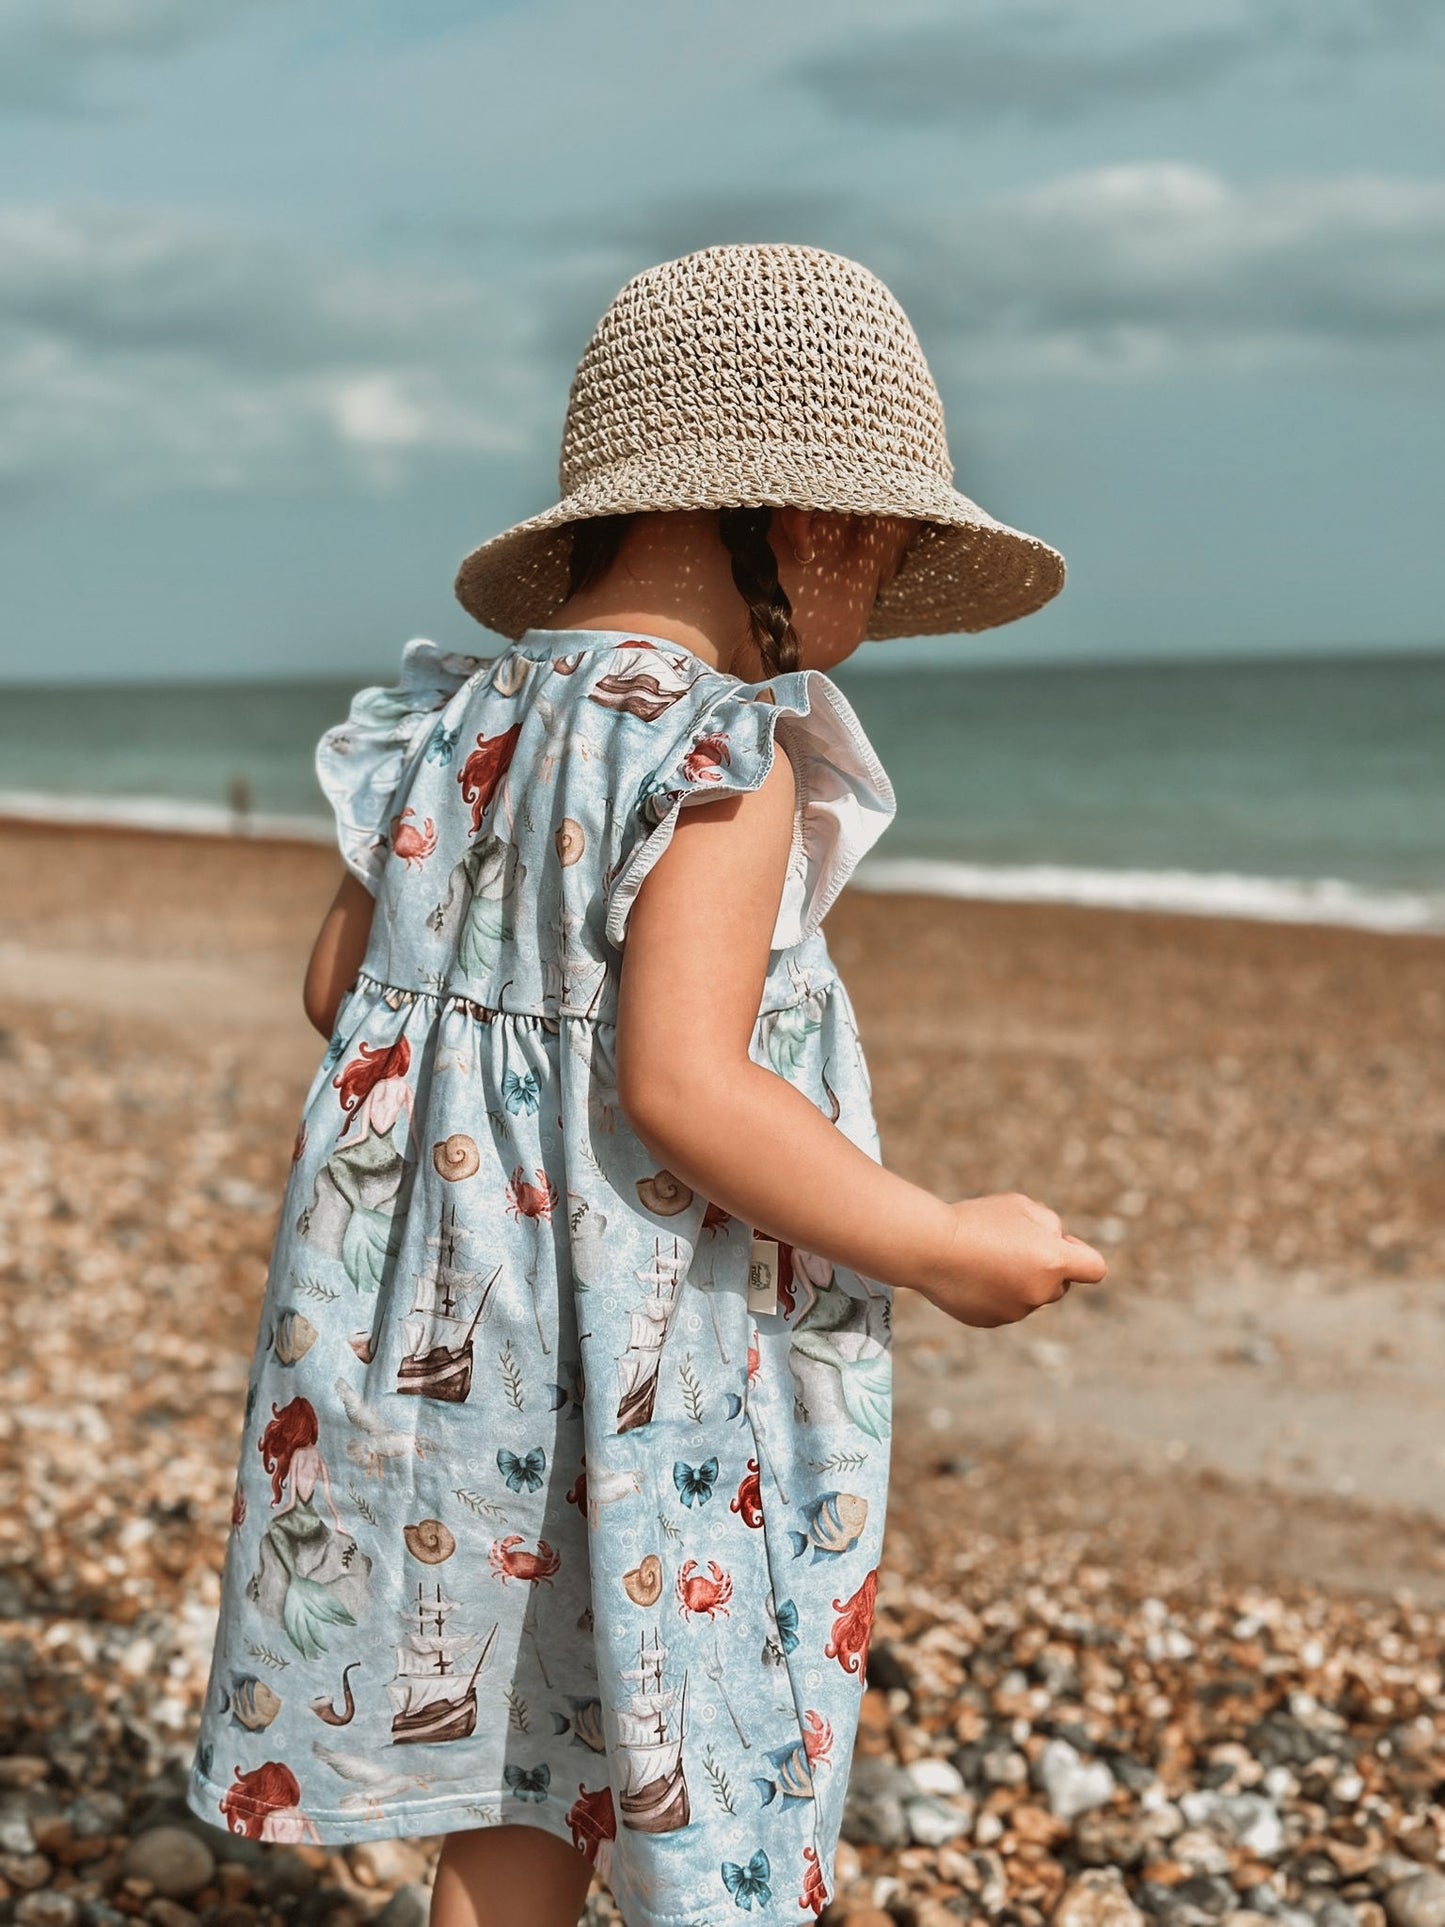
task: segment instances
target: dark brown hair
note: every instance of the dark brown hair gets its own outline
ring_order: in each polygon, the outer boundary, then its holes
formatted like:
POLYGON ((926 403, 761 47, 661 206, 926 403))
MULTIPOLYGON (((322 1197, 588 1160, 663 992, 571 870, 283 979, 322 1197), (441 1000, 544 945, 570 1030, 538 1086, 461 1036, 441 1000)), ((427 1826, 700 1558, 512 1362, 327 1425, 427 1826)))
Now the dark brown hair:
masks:
MULTIPOLYGON (((792 605, 779 579, 777 560, 768 536, 774 511, 769 507, 744 507, 718 510, 718 534, 729 554, 733 579, 748 608, 750 633, 769 676, 787 673, 800 667, 801 645, 792 621, 792 605)), ((590 518, 574 524, 569 569, 568 598, 593 585, 615 561, 634 516, 621 514, 590 518)))

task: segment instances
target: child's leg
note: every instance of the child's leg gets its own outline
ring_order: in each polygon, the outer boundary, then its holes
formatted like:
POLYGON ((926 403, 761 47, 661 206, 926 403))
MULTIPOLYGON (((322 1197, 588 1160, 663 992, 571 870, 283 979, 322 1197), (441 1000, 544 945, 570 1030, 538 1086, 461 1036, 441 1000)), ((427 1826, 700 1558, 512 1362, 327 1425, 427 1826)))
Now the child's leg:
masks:
POLYGON ((576 1927, 588 1893, 593 1869, 587 1859, 558 1837, 526 1825, 507 1825, 448 1834, 436 1871, 429 1927, 576 1927))

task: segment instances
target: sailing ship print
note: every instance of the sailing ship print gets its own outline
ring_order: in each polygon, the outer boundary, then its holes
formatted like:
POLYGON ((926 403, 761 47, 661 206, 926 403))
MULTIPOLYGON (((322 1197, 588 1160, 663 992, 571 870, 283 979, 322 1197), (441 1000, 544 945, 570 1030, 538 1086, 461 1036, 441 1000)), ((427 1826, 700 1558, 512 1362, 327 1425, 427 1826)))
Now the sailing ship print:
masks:
POLYGON ((639 1637, 639 1666, 620 1669, 621 1678, 632 1685, 620 1698, 617 1710, 619 1787, 618 1804, 623 1825, 634 1831, 659 1834, 686 1828, 692 1817, 682 1753, 685 1732, 687 1673, 682 1674, 680 1687, 667 1684, 665 1670, 668 1652, 654 1628, 650 1641, 645 1634, 639 1637))
POLYGON ((630 1313, 628 1343, 619 1362, 621 1389, 617 1419, 619 1436, 652 1422, 663 1352, 675 1312, 681 1275, 687 1263, 674 1236, 671 1256, 664 1254, 661 1239, 654 1240, 654 1262, 650 1269, 636 1272, 638 1279, 654 1288, 630 1313))
POLYGON ((474 1337, 502 1268, 499 1264, 487 1281, 461 1261, 461 1244, 473 1234, 458 1221, 455 1202, 448 1200, 444 1206, 438 1235, 426 1241, 436 1254, 435 1265, 417 1275, 418 1300, 402 1323, 407 1349, 399 1366, 396 1392, 456 1404, 467 1401, 472 1387, 474 1337), (475 1310, 468 1319, 458 1311, 466 1296, 475 1291, 481 1292, 475 1310))
POLYGON ((392 1739, 395 1744, 438 1743, 467 1739, 475 1732, 478 1714, 477 1683, 490 1658, 501 1626, 497 1622, 476 1652, 478 1635, 447 1633, 447 1624, 460 1603, 445 1597, 438 1583, 434 1601, 427 1600, 419 1583, 415 1605, 406 1615, 416 1623, 405 1643, 396 1647, 396 1673, 387 1690, 393 1702, 392 1739))

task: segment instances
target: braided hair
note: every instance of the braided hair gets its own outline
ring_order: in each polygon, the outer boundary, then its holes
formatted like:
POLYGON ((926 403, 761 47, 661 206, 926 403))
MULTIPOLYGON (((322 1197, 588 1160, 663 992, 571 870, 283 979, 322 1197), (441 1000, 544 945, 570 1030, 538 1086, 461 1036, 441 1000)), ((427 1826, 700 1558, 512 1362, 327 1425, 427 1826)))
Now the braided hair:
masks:
MULTIPOLYGON (((718 510, 718 533, 730 557, 732 577, 748 608, 749 630, 768 675, 779 675, 799 668, 802 645, 792 622, 792 606, 779 578, 776 556, 768 536, 774 511, 768 507, 743 507, 718 510)), ((573 525, 567 598, 595 584, 615 562, 634 516, 628 513, 587 518, 573 525)))
POLYGON ((769 675, 785 674, 800 667, 801 642, 792 623, 792 605, 779 577, 776 556, 768 537, 774 510, 768 507, 727 508, 719 511, 719 534, 730 556, 733 579, 748 608, 750 633, 769 675))

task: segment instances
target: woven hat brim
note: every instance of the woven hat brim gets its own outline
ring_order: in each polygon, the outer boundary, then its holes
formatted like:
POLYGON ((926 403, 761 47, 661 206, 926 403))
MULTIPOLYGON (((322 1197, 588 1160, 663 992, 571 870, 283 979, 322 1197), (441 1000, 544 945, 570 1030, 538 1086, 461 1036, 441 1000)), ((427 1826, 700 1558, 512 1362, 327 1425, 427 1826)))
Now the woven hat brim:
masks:
POLYGON ((454 586, 459 603, 482 625, 513 641, 554 612, 567 597, 571 523, 604 515, 749 506, 800 506, 847 513, 897 516, 923 523, 897 574, 876 601, 866 635, 872 639, 983 631, 1030 615, 1054 597, 1064 585, 1064 557, 1039 539, 1002 523, 931 471, 909 468, 848 469, 843 476, 799 469, 780 476, 774 462, 750 475, 735 446, 727 451, 727 486, 700 481, 714 465, 703 450, 663 469, 655 455, 615 464, 544 510, 473 549, 462 561, 454 586))

